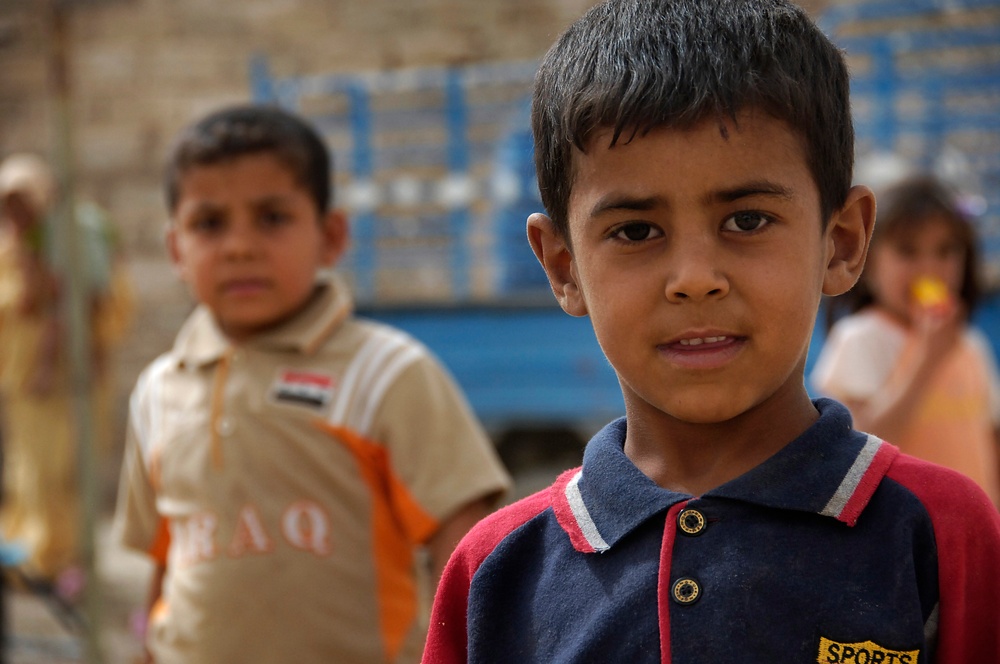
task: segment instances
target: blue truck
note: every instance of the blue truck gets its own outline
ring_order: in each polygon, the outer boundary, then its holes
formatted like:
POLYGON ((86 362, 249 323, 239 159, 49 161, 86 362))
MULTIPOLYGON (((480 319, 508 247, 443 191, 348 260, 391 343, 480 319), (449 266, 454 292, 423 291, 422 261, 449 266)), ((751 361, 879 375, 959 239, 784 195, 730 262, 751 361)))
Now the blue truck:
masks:
MULTIPOLYGON (((501 448, 521 440, 580 441, 624 410, 618 384, 585 319, 571 318, 558 308, 524 237, 526 215, 542 209, 534 176, 528 119, 530 88, 537 62, 499 62, 460 67, 279 77, 272 74, 264 55, 250 63, 253 99, 282 105, 310 117, 325 135, 335 155, 337 201, 349 211, 353 224, 353 247, 341 268, 357 294, 359 313, 404 328, 429 346, 449 367, 501 448)), ((832 5, 819 19, 820 25, 847 53, 852 72, 852 93, 860 163, 876 164, 885 155, 944 175, 964 189, 978 224, 989 284, 997 285, 1000 265, 1000 23, 993 0, 871 0, 832 5)), ((993 297, 976 318, 994 342, 1000 340, 1000 302, 993 297)), ((817 325, 808 366, 824 340, 822 320, 817 325)))

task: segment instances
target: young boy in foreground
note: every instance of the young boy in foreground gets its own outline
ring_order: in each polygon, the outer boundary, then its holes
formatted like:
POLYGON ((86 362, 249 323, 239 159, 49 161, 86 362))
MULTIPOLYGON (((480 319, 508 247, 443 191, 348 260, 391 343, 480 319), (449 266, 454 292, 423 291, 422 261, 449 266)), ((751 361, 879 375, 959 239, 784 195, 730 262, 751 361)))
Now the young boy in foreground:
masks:
POLYGON ((453 382, 424 347, 398 330, 352 318, 352 303, 343 283, 317 274, 337 261, 348 241, 345 218, 331 208, 329 155, 320 137, 297 117, 276 109, 250 106, 225 109, 202 119, 180 136, 167 172, 170 259, 200 305, 181 329, 173 349, 155 360, 139 378, 131 400, 129 438, 117 513, 125 544, 152 554, 159 565, 148 632, 148 649, 157 664, 413 662, 419 659, 425 633, 419 621, 415 550, 427 547, 434 580, 460 536, 490 509, 509 481, 491 446, 453 382))
POLYGON ((841 55, 799 8, 777 0, 612 0, 593 8, 558 40, 539 69, 532 106, 538 182, 548 214, 528 218, 528 238, 567 314, 590 317, 598 340, 621 381, 627 416, 608 425, 589 442, 581 469, 568 471, 548 489, 500 511, 475 527, 454 553, 438 589, 424 662, 439 664, 458 662, 759 662, 1000 662, 1000 516, 981 490, 963 476, 900 454, 894 446, 852 429, 847 409, 832 400, 811 401, 802 382, 807 349, 821 296, 849 290, 862 272, 876 205, 870 189, 852 185, 853 145, 847 72, 841 55))

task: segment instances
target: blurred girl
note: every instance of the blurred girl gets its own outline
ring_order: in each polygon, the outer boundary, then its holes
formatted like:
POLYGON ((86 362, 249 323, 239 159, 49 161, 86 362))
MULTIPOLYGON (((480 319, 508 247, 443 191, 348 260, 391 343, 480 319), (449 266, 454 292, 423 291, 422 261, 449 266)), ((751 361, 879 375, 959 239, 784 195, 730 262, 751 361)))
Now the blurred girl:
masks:
POLYGON ((993 356, 985 337, 967 323, 979 293, 975 231, 950 190, 933 178, 921 176, 902 181, 879 198, 878 218, 864 276, 856 289, 830 303, 831 320, 846 310, 848 314, 834 324, 811 377, 816 388, 848 405, 855 419, 855 426, 894 443, 907 453, 957 470, 976 480, 1000 507, 1000 459, 995 431, 1000 418, 1000 384, 993 356))

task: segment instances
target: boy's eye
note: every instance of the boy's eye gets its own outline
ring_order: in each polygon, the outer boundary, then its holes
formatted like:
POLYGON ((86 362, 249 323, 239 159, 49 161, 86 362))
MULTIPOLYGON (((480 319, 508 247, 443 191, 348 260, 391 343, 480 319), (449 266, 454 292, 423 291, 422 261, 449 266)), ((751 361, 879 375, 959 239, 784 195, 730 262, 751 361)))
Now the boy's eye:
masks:
POLYGON ((190 225, 191 229, 200 233, 211 233, 217 231, 222 228, 224 221, 219 215, 205 215, 193 219, 190 225))
POLYGON ((663 234, 656 228, 650 224, 642 222, 631 222, 617 228, 612 234, 614 238, 630 242, 640 242, 654 238, 663 234))
POLYGON ((745 211, 736 213, 725 219, 722 226, 723 230, 741 233, 756 231, 767 225, 771 220, 768 216, 762 213, 753 211, 745 211))
POLYGON ((284 212, 279 210, 262 210, 259 216, 260 221, 264 226, 271 227, 281 226, 289 220, 290 216, 284 212))

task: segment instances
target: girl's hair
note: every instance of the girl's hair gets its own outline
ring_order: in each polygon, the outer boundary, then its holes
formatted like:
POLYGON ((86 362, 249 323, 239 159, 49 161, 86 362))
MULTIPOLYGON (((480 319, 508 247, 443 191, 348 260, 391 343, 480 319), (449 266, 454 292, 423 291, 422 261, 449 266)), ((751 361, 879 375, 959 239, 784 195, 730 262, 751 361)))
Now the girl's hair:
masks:
MULTIPOLYGON (((930 220, 944 220, 963 247, 964 268, 959 295, 965 307, 965 316, 970 316, 980 298, 979 263, 976 230, 961 205, 956 192, 931 175, 914 175, 897 183, 878 196, 878 213, 872 240, 872 247, 879 243, 896 241, 919 228, 930 220)), ((841 315, 855 312, 874 303, 874 296, 864 274, 856 286, 846 294, 827 301, 826 323, 829 328, 841 315)))

